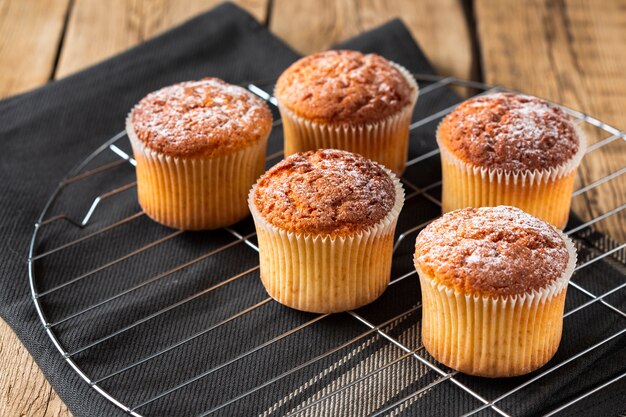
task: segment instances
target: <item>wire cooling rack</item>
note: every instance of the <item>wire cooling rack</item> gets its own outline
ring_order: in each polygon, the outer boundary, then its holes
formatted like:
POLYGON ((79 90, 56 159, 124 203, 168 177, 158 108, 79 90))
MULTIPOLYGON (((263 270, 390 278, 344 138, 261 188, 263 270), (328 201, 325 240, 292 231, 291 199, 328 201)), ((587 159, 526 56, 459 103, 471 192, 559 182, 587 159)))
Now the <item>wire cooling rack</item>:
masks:
MULTIPOLYGON (((46 333, 67 362, 89 386, 131 415, 235 415, 236 405, 261 394, 258 411, 246 408, 246 415, 368 415, 429 414, 419 407, 433 400, 442 408, 447 395, 464 396, 464 405, 437 414, 492 415, 512 416, 524 413, 524 402, 553 379, 565 378, 580 361, 602 353, 607 344, 624 343, 626 316, 622 300, 626 289, 625 243, 597 232, 608 224, 622 228, 626 196, 619 178, 626 172, 625 167, 599 175, 591 169, 573 195, 574 203, 606 194, 609 190, 620 199, 612 209, 569 224, 567 232, 579 246, 579 263, 569 288, 565 316, 566 333, 556 357, 541 369, 525 377, 497 381, 468 377, 437 363, 422 347, 419 334, 420 308, 417 278, 409 260, 415 235, 440 213, 440 182, 418 172, 438 171, 439 157, 434 141, 410 155, 408 170, 419 175, 402 178, 407 191, 405 211, 416 213, 399 223, 394 248, 394 264, 404 252, 403 267, 395 268, 389 289, 382 299, 363 309, 335 315, 298 315, 267 297, 259 283, 254 229, 249 219, 239 225, 206 234, 170 230, 150 221, 137 209, 133 160, 125 133, 119 132, 66 175, 48 201, 35 225, 29 255, 29 279, 34 303, 46 333), (246 299, 237 301, 238 291, 218 297, 227 312, 187 329, 186 314, 200 314, 211 304, 203 299, 247 279, 246 299), (228 326, 245 324, 257 310, 275 308, 277 319, 251 324, 252 329, 233 353, 227 348, 228 326), (211 377, 220 376, 213 387, 228 385, 242 363, 248 365, 250 384, 228 389, 212 400, 204 400, 211 377), (597 308, 602 317, 611 316, 611 322, 591 331, 584 327, 584 313, 597 308), (156 362, 169 363, 168 355, 182 351, 183 360, 173 370, 153 372, 156 362), (185 277, 212 276, 186 292, 179 291, 185 277), (242 265, 237 273, 227 274, 218 265, 234 258, 242 265), (341 327, 344 337, 326 336, 320 325, 331 319, 330 329, 341 327), (372 346, 379 356, 366 356, 357 366, 348 364, 372 346), (167 293, 141 295, 149 287, 168 284, 167 293), (589 271, 601 263, 600 279, 588 280, 589 271), (357 373, 325 379, 352 365, 357 373), (267 367, 259 366, 260 357, 278 359, 267 367), (283 360, 285 341, 290 341, 290 359, 283 360), (208 335, 200 349, 186 349, 208 335), (217 360, 206 364, 203 357, 220 353, 217 360), (115 238, 117 231, 132 226, 133 230, 115 238), (293 390, 280 393, 276 386, 293 386, 293 390), (246 249, 239 256, 229 253, 233 248, 246 249), (175 241, 190 240, 191 245, 175 246, 175 241), (188 391, 201 382, 205 390, 188 391), (149 390, 135 393, 135 388, 151 386, 149 390), (164 247, 165 256, 152 253, 164 247), (148 297, 150 309, 142 303, 148 297)), ((590 145, 583 163, 607 151, 624 154, 626 134, 592 117, 564 108, 589 133, 590 145)), ((616 374, 614 369, 555 404, 546 401, 545 415, 557 414, 624 383, 626 373, 616 374)), ((508 90, 470 81, 415 74, 420 86, 420 102, 450 86, 461 86, 479 94, 508 90)), ((422 127, 432 129, 441 118, 453 110, 454 104, 439 108, 434 104, 417 112, 418 116, 411 126, 411 141, 422 127)), ((269 81, 246 85, 249 90, 276 107, 269 81)), ((270 167, 282 157, 280 139, 270 139, 267 161, 270 167)), ((280 136, 279 118, 274 127, 280 136)))

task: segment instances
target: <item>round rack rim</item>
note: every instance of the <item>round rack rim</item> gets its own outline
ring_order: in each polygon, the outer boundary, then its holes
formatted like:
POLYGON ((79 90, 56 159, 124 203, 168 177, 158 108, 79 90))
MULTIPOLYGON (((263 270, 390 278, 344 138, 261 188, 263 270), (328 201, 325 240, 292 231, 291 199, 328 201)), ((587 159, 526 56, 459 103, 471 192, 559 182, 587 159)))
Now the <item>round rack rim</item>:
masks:
MULTIPOLYGON (((36 253, 38 233, 46 221, 45 217, 65 186, 68 185, 68 180, 78 175, 90 162, 116 142, 126 136, 126 131, 122 131, 107 140, 84 159, 74 166, 59 183, 48 199, 35 223, 28 251, 28 275, 31 297, 36 309, 39 318, 47 335, 64 359, 85 382, 101 395, 128 414, 138 417, 143 416, 131 407, 124 404, 111 395, 101 387, 91 378, 87 374, 71 356, 55 333, 48 320, 40 299, 40 294, 37 290, 37 277, 35 271, 35 263, 40 254, 36 253)), ((431 82, 423 89, 434 90, 442 87, 453 86, 466 87, 486 92, 494 90, 501 91, 518 92, 513 90, 480 82, 420 73, 413 73, 414 77, 420 82, 431 82)), ((611 134, 612 136, 626 140, 626 133, 591 116, 565 106, 559 105, 569 114, 611 134)), ((273 99, 270 94, 255 85, 271 85, 275 80, 262 80, 254 82, 238 83, 268 101, 273 99)), ((486 409, 490 405, 486 403, 476 410, 486 409)), ((419 122, 426 119, 419 118, 419 122)), ((400 238, 404 238, 404 231, 400 238)), ((86 225, 77 225, 82 227, 86 225)))

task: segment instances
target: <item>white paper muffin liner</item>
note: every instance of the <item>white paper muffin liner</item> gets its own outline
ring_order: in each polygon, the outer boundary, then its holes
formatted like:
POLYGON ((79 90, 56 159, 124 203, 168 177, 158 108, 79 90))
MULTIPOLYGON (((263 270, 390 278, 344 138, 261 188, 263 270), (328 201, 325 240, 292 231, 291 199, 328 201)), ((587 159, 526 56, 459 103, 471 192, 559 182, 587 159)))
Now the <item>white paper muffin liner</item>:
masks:
POLYGON ((568 219, 576 171, 586 151, 586 138, 584 132, 575 124, 575 129, 579 138, 579 148, 576 154, 568 161, 560 165, 542 170, 529 170, 516 172, 477 166, 464 162, 453 154, 442 142, 437 128, 437 142, 441 152, 442 168, 442 208, 444 213, 463 208, 489 206, 508 205, 517 207, 561 229, 565 227, 568 219))
POLYGON ((416 267, 420 280, 422 295, 422 341, 429 353, 440 362, 456 370, 472 375, 491 377, 508 377, 528 373, 544 365, 555 353, 561 340, 564 305, 568 282, 574 272, 577 256, 573 242, 563 233, 559 232, 565 242, 569 256, 567 265, 561 276, 545 288, 518 295, 495 297, 466 294, 439 283, 416 267))
POLYGON ((148 216, 159 223, 173 228, 185 230, 200 230, 221 228, 235 223, 246 217, 249 213, 247 205, 247 193, 258 177, 263 173, 267 140, 267 136, 253 144, 227 155, 204 158, 187 158, 164 155, 147 147, 136 135, 129 116, 126 122, 126 130, 130 140, 136 162, 137 186, 139 204, 148 216))
POLYGON ((357 153, 369 159, 373 160, 394 171, 397 175, 401 175, 405 168, 408 154, 409 128, 414 107, 417 101, 419 90, 418 84, 410 72, 398 64, 391 62, 394 67, 400 71, 412 88, 413 92, 410 102, 398 112, 380 121, 373 123, 351 125, 347 123, 334 124, 330 123, 320 123, 308 120, 295 114, 280 102, 280 97, 276 96, 283 124, 285 156, 304 151, 322 149, 338 149, 357 153))
POLYGON ((398 178, 390 170, 384 169, 394 182, 396 195, 394 205, 388 214, 377 224, 353 234, 344 236, 316 235, 286 231, 266 221, 258 211, 254 202, 255 186, 250 190, 248 203, 256 226, 260 256, 260 273, 263 284, 270 296, 280 303, 299 310, 320 313, 329 313, 345 311, 360 307, 373 301, 383 293, 389 283, 392 258, 394 233, 398 217, 404 202, 404 190, 398 178))

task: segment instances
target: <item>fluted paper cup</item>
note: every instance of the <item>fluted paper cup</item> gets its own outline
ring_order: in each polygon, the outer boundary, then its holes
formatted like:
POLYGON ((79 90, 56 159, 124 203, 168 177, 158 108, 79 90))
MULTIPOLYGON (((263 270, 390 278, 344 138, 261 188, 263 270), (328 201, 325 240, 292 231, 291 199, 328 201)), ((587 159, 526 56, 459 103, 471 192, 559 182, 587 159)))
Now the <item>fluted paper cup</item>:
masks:
POLYGON ((423 309, 422 328, 422 340, 425 348, 438 361, 456 370, 472 375, 487 377, 509 377, 528 373, 544 365, 553 357, 561 341, 564 305, 568 282, 576 266, 576 250, 571 240, 559 231, 564 240, 569 254, 569 261, 562 275, 547 287, 519 295, 500 297, 469 295, 455 290, 437 282, 416 266, 421 285, 423 309))
POLYGON ((280 103, 280 99, 277 97, 281 118, 283 123, 285 156, 304 151, 322 149, 338 149, 353 152, 375 161, 390 169, 397 175, 401 175, 405 168, 408 154, 409 128, 413 110, 417 100, 419 88, 414 78, 408 70, 398 64, 392 63, 401 73, 412 87, 413 93, 409 104, 396 113, 378 122, 365 124, 350 124, 346 123, 334 124, 308 120, 297 115, 280 103))
POLYGON ((267 137, 249 146, 226 155, 203 158, 187 158, 164 155, 147 147, 137 137, 128 118, 126 125, 127 133, 131 143, 136 164, 137 184, 139 204, 148 216, 159 223, 173 228, 185 230, 200 230, 221 228, 235 223, 248 216, 247 197, 248 191, 264 170, 264 166, 267 137))
POLYGON ((367 229, 345 236, 316 235, 286 231, 271 224, 263 218, 256 208, 254 201, 255 185, 249 193, 249 205, 256 227, 260 257, 260 273, 263 284, 270 296, 280 303, 298 310, 320 313, 329 313, 345 311, 357 308, 372 302, 383 293, 389 282, 392 258, 394 233, 398 217, 404 202, 404 191, 397 177, 390 170, 386 171, 394 181, 396 194, 394 205, 385 218, 367 229))
POLYGON ((442 142, 437 131, 437 141, 441 152, 442 172, 442 208, 444 213, 463 208, 505 205, 515 206, 561 229, 567 225, 576 171, 586 150, 586 139, 582 129, 575 127, 580 141, 578 152, 569 161, 558 166, 546 169, 515 172, 476 166, 466 163, 451 153, 442 142))

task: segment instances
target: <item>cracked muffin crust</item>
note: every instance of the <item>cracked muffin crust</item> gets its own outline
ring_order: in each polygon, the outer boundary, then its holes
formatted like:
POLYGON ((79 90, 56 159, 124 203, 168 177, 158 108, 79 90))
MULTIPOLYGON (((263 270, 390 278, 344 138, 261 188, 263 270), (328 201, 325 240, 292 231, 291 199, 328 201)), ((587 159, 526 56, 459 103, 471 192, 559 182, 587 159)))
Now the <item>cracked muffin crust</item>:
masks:
POLYGON ((244 88, 229 84, 217 78, 205 78, 198 81, 188 81, 168 86, 147 95, 133 108, 129 116, 129 122, 137 137, 149 148, 166 155, 182 157, 210 157, 226 155, 256 143, 268 135, 272 126, 272 115, 264 101, 255 96, 244 88))
POLYGON ((569 255, 564 240, 554 227, 516 208, 508 206, 468 208, 451 212, 434 221, 419 234, 415 246, 415 265, 438 283, 467 294, 498 297, 526 293, 544 288, 560 278, 569 260, 569 255))
POLYGON ((580 146, 580 139, 572 121, 562 109, 536 97, 510 93, 498 93, 474 98, 461 103, 454 111, 444 118, 437 131, 440 143, 461 160, 472 165, 508 171, 541 170, 565 164, 575 156, 580 146))
POLYGON ((376 54, 363 54, 357 51, 343 50, 334 50, 314 54, 301 59, 290 66, 278 79, 274 92, 280 103, 298 116, 317 122, 336 124, 342 123, 359 124, 370 123, 384 119, 398 112, 411 102, 415 89, 398 69, 386 59, 376 54))
POLYGON ((285 230, 301 233, 342 235, 366 229, 382 220, 394 206, 396 197, 395 184, 387 172, 379 165, 357 154, 333 149, 312 151, 291 155, 264 174, 258 182, 253 197, 254 203, 261 216, 271 224, 285 230))

